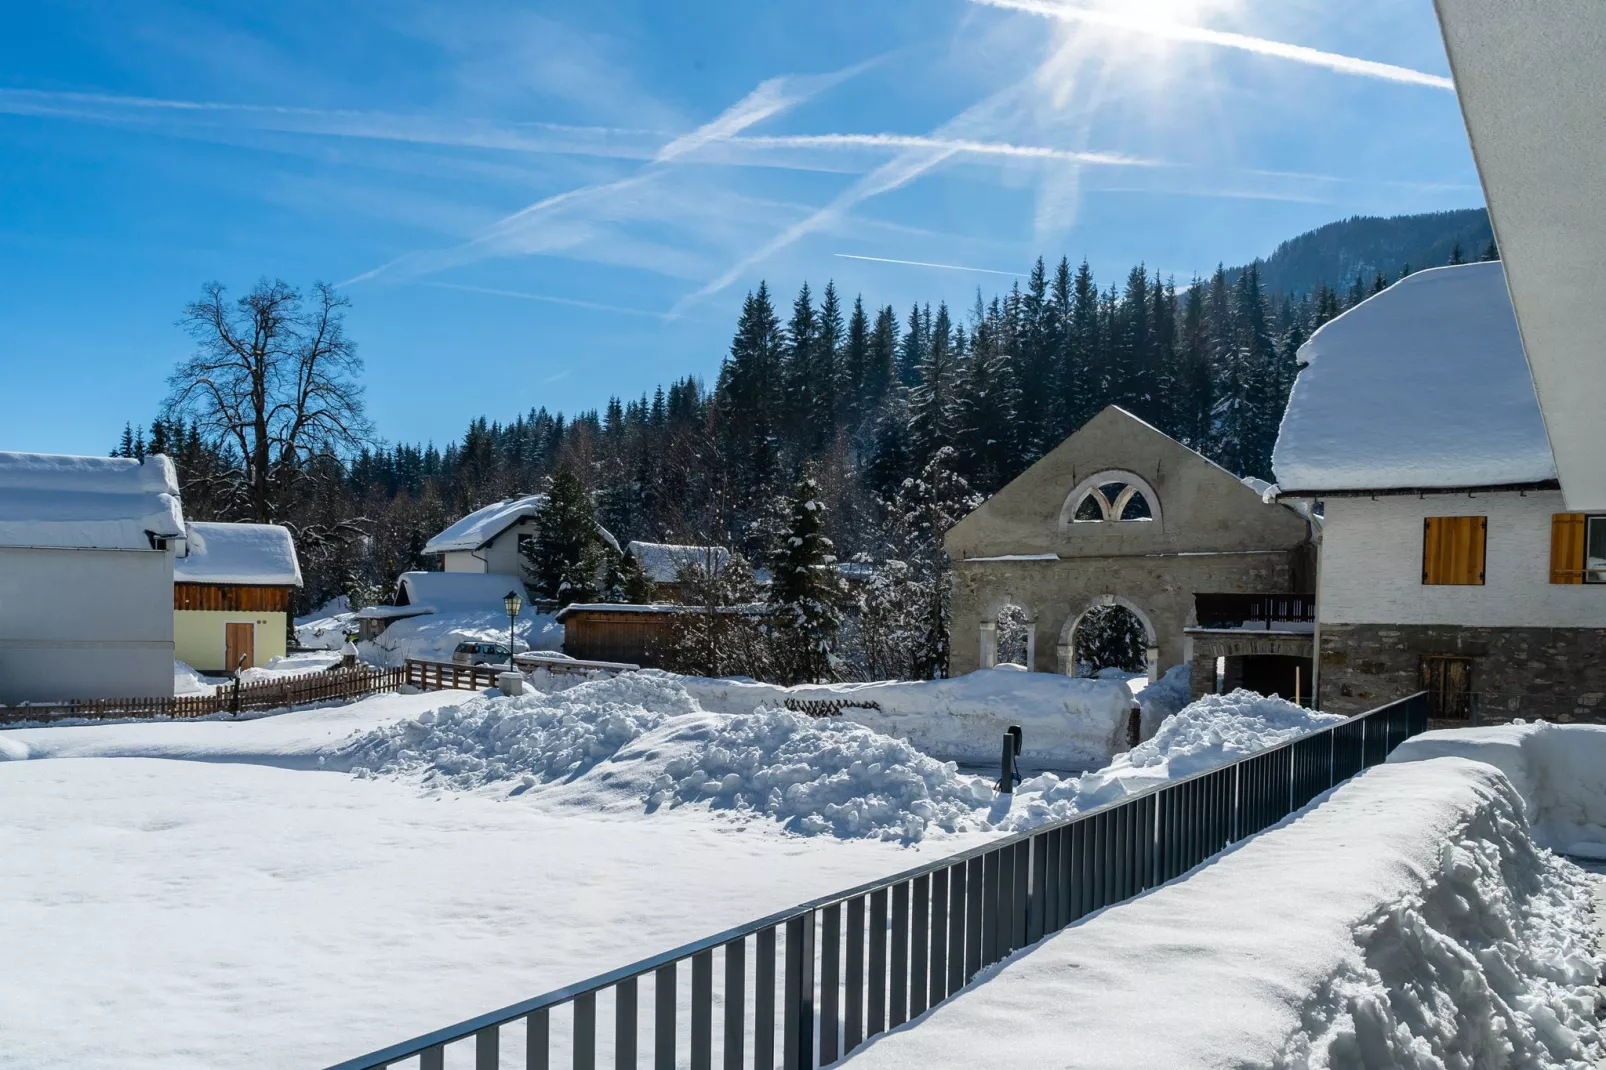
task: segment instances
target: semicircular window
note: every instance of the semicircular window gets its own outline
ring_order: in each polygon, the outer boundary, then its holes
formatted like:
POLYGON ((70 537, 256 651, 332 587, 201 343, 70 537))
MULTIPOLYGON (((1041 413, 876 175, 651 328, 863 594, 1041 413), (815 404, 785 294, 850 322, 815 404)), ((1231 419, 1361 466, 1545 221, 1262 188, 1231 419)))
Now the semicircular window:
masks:
POLYGON ((1146 497, 1135 485, 1117 481, 1113 481, 1089 489, 1073 511, 1073 523, 1093 523, 1109 521, 1149 521, 1153 519, 1153 511, 1146 497))

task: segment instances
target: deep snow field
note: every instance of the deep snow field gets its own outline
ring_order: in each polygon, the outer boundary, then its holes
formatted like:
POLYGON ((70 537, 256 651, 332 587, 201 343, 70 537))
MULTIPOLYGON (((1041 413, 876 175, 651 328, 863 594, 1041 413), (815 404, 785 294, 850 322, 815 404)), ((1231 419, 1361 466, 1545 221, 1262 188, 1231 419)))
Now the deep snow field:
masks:
MULTIPOLYGON (((540 691, 513 698, 457 692, 397 695, 240 721, 137 723, 0 730, 0 946, 0 1067, 319 1066, 514 1001, 750 919, 1274 745, 1337 719, 1248 693, 1209 697, 1164 720, 1151 738, 1111 760, 1131 701, 1126 684, 996 670, 943 682, 791 690, 649 673, 579 682, 537 674, 540 691), (1010 797, 954 764, 1014 719, 1045 754, 1082 755, 1103 769, 1030 775, 1010 797), (822 719, 775 707, 781 699, 849 692, 878 704, 822 719)), ((1397 1040, 1454 1002, 1467 1014, 1516 1015, 1555 1052, 1594 1044, 1578 1009, 1599 968, 1579 871, 1532 846, 1521 798, 1489 766, 1441 758, 1376 770, 1178 883, 1088 918, 933 1015, 933 1025, 884 1039, 857 1058, 933 1066, 922 1036, 940 1020, 955 1022, 960 1046, 1008 1021, 1022 1066, 1056 1061, 1073 1047, 1081 1065, 1384 1066, 1330 1055, 1377 1018, 1397 1040), (1431 971, 1415 1011, 1379 997, 1417 968, 1431 971), (1049 1017, 1062 1027, 1058 1048, 1019 1045, 1049 1017), (1054 993, 1055 1009, 1024 1021, 1036 992, 1054 993), (1160 991, 1173 1029, 1147 1030, 1160 991), (1050 970, 1046 989, 1013 980, 1026 968, 1050 970), (1485 974, 1499 982, 1488 999, 1473 991, 1485 974)), ((1587 840, 1606 817, 1575 800, 1551 808, 1582 816, 1565 827, 1569 844, 1587 840)), ((1144 688, 1144 721, 1180 696, 1172 678, 1144 688)), ((1531 791, 1548 759, 1505 757, 1531 791)), ((1423 1060, 1401 1066, 1507 1065, 1423 1060)), ((1521 753, 1526 744, 1503 737, 1490 745, 1521 753)))

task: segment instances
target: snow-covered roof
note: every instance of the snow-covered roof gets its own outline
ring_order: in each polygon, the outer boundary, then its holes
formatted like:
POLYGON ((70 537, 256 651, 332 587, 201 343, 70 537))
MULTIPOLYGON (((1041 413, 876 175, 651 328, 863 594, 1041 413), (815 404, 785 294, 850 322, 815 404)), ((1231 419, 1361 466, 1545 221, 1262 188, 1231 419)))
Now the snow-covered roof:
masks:
POLYGON ((430 554, 457 551, 472 551, 483 547, 501 533, 521 520, 536 515, 545 502, 545 494, 535 494, 505 500, 479 509, 462 518, 429 540, 422 551, 430 554))
POLYGON ((184 529, 176 475, 171 461, 162 454, 139 459, 0 452, 0 545, 113 549, 151 549, 151 537, 174 538, 184 535, 184 529))
POLYGON ((712 552, 715 569, 723 568, 729 561, 730 554, 727 548, 656 543, 637 540, 627 543, 626 552, 636 560, 645 575, 656 583, 674 583, 678 572, 682 567, 707 566, 712 552))
POLYGON ((1556 470, 1499 261, 1424 270, 1407 277, 1319 328, 1298 352, 1308 365, 1296 379, 1274 452, 1273 467, 1283 494, 1416 488, 1482 487, 1540 483, 1556 479, 1556 470))
POLYGON ((175 581, 191 583, 301 586, 302 578, 291 534, 284 526, 265 524, 193 522, 186 525, 185 555, 175 560, 175 581))
POLYGON ((427 607, 444 615, 463 610, 494 610, 501 612, 502 600, 510 590, 518 593, 527 608, 533 601, 521 580, 515 576, 497 573, 437 572, 414 571, 403 573, 398 580, 398 602, 404 601, 407 606, 427 607))
MULTIPOLYGON (((423 548, 423 552, 429 554, 478 550, 522 520, 536 516, 545 503, 545 494, 533 494, 509 499, 482 508, 467 515, 430 539, 423 548)), ((597 529, 599 536, 617 553, 620 549, 617 539, 599 523, 597 529)))

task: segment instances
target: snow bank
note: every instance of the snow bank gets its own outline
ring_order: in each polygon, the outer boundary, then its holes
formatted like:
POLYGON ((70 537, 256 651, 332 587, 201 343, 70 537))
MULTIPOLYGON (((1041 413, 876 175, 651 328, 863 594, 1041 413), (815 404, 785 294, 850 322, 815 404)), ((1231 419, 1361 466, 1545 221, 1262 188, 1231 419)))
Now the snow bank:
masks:
POLYGON ((175 659, 174 664, 174 695, 212 694, 217 686, 186 663, 175 659))
POLYGON ((329 755, 328 767, 350 769, 359 776, 417 776, 425 786, 464 791, 501 785, 520 795, 541 785, 548 800, 602 809, 646 809, 699 805, 738 816, 769 818, 798 834, 917 842, 932 832, 961 833, 1028 829, 1281 742, 1337 719, 1246 692, 1210 697, 1168 720, 1158 735, 1101 770, 1066 780, 1049 773, 1023 782, 1013 795, 995 796, 992 776, 966 774, 905 741, 848 719, 814 717, 773 706, 736 714, 708 712, 698 702, 699 681, 661 672, 587 681, 554 693, 481 697, 357 735, 329 755))
POLYGON ((1233 761, 1343 720, 1341 716, 1314 712, 1279 698, 1240 689, 1227 695, 1207 695, 1165 719, 1154 736, 1113 759, 1107 767, 1065 780, 1048 772, 1023 782, 1017 793, 1016 813, 1005 823, 1008 828, 1024 829, 1124 798, 1163 783, 1233 761))
POLYGON ((1485 762, 1503 771, 1521 795, 1536 838, 1553 849, 1579 857, 1606 858, 1606 734, 1606 726, 1515 722, 1507 725, 1429 732, 1406 741, 1390 755, 1390 762, 1411 762, 1450 754, 1485 762))
POLYGON ((703 709, 734 714, 801 700, 875 704, 879 709, 849 704, 840 717, 908 742, 928 755, 965 764, 997 765, 1003 734, 1011 724, 1021 725, 1024 735, 1023 765, 1028 768, 1087 768, 1100 766, 1126 745, 1132 695, 1123 681, 1078 679, 1047 673, 1031 673, 1001 669, 983 670, 947 680, 861 683, 783 687, 736 679, 682 678, 703 709))
POLYGON ((295 619, 295 633, 298 646, 315 649, 339 650, 343 646, 346 635, 357 632, 356 614, 350 607, 348 599, 341 594, 307 615, 295 619))
POLYGON ((1599 1040, 1594 1012, 1599 968, 1590 885, 1578 869, 1534 847, 1511 783, 1489 766, 1452 759, 1378 767, 1336 789, 1325 801, 1244 842, 1186 876, 1121 906, 1101 911, 983 975, 979 984, 927 1014, 918 1026, 880 1037, 852 1060, 862 1070, 984 1064, 996 1058, 998 1037, 1007 1037, 1011 1063, 1023 1066, 1091 1067, 1298 1068, 1590 1067, 1599 1040))
POLYGON ((1141 739, 1146 740, 1154 736, 1166 719, 1186 707, 1191 702, 1191 665, 1184 663, 1172 667, 1157 680, 1149 684, 1135 694, 1141 709, 1141 739))
POLYGON ((340 662, 341 656, 336 649, 314 652, 273 656, 266 665, 247 668, 239 674, 243 683, 256 683, 291 678, 326 671, 340 662))

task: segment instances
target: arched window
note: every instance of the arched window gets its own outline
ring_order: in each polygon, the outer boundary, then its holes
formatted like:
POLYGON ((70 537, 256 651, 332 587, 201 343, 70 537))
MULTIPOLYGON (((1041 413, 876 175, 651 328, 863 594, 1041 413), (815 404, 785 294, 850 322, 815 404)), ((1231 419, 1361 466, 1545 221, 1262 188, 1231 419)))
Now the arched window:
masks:
POLYGON ((1158 501, 1148 484, 1131 473, 1111 471, 1100 473, 1084 481, 1070 496, 1062 513, 1062 526, 1118 522, 1145 522, 1159 520, 1158 501))

